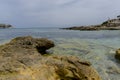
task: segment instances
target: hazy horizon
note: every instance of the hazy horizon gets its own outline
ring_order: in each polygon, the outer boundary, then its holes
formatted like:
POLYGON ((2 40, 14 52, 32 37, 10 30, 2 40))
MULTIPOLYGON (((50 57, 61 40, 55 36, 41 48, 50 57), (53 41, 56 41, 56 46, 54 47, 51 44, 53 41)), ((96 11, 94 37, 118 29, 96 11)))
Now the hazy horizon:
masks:
POLYGON ((118 0, 97 0, 0 0, 0 13, 1 11, 0 18, 0 23, 3 23, 10 24, 18 28, 31 27, 66 27, 73 26, 86 25, 90 25, 99 24, 105 21, 109 18, 116 18, 116 16, 120 15, 120 8, 119 10, 120 4, 119 6, 120 1, 118 0))

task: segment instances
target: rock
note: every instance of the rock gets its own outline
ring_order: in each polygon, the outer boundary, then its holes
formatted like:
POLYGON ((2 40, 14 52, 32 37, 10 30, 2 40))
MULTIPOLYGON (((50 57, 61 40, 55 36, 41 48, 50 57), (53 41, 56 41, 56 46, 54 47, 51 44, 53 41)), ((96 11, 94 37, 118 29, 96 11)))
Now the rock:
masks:
POLYGON ((41 38, 33 38, 29 36, 25 37, 18 37, 14 39, 8 43, 4 45, 0 46, 0 80, 101 80, 101 79, 95 69, 92 67, 90 62, 84 61, 79 59, 79 58, 71 56, 67 56, 53 55, 55 54, 49 55, 45 55, 41 54, 41 51, 43 51, 50 48, 54 46, 54 43, 51 41, 47 39, 41 38), (44 49, 44 50, 40 50, 40 49, 44 49), (40 48, 37 48, 38 47, 40 48))
POLYGON ((7 24, 0 24, 0 28, 11 28, 12 26, 13 25, 7 24))
POLYGON ((71 30, 75 30, 88 31, 101 30, 120 30, 120 18, 116 18, 118 19, 111 19, 106 21, 101 24, 96 25, 82 26, 76 26, 65 28, 60 28, 62 29, 71 30))
POLYGON ((120 49, 116 50, 115 58, 119 60, 120 60, 120 49))
POLYGON ((16 53, 19 53, 16 55, 20 54, 18 55, 23 54, 40 53, 42 56, 42 54, 46 54, 46 50, 52 47, 54 47, 54 43, 51 41, 47 39, 43 38, 32 38, 31 36, 28 36, 24 37, 18 37, 10 41, 11 42, 5 45, 1 46, 2 48, 0 50, 2 55, 2 53, 5 53, 6 55, 10 55, 11 54, 12 55, 16 53))
POLYGON ((57 56, 49 56, 47 57, 41 57, 41 59, 39 59, 35 62, 34 62, 35 58, 31 60, 32 59, 27 59, 29 60, 25 63, 18 60, 15 60, 11 58, 5 60, 4 58, 3 61, 0 66, 0 79, 3 80, 101 80, 98 74, 95 69, 90 66, 92 65, 87 65, 89 64, 84 61, 80 61, 78 58, 74 57, 57 56), (32 61, 33 63, 31 64, 25 64, 32 61), (87 64, 82 64, 85 63, 87 64))
POLYGON ((96 31, 101 30, 120 30, 120 26, 114 27, 110 27, 99 25, 94 25, 92 26, 78 26, 74 27, 62 28, 61 29, 71 30, 75 30, 88 31, 95 31, 98 30, 96 31))

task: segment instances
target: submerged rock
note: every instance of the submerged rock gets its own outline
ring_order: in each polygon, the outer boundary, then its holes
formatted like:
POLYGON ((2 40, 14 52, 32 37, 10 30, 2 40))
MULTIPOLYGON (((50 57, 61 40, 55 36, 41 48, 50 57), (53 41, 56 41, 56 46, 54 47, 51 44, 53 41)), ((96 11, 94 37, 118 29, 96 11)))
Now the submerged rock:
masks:
POLYGON ((79 58, 71 56, 66 56, 46 55, 48 56, 43 55, 43 52, 48 49, 54 46, 54 43, 51 41, 47 39, 41 38, 33 38, 29 36, 25 37, 19 37, 14 39, 8 43, 4 45, 0 46, 0 80, 101 80, 101 79, 96 71, 91 65, 89 62, 81 60, 79 58))
POLYGON ((116 50, 115 58, 119 60, 120 60, 120 49, 116 50))

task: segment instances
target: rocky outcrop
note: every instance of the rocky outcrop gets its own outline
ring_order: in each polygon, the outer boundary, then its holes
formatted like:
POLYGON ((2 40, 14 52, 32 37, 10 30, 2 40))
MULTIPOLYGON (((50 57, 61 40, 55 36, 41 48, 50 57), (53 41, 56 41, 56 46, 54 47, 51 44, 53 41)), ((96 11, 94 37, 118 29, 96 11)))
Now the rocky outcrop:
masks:
POLYGON ((97 25, 83 26, 76 26, 65 28, 61 28, 61 29, 74 30, 79 30, 84 31, 84 30, 88 31, 101 30, 120 30, 120 19, 118 18, 119 19, 114 19, 108 20, 104 22, 101 24, 97 25))
POLYGON ((8 43, 4 45, 0 46, 0 80, 101 80, 101 79, 95 69, 91 66, 90 62, 84 61, 79 59, 79 58, 71 56, 58 56, 51 54, 53 55, 43 55, 46 54, 46 50, 54 46, 54 43, 51 41, 47 39, 43 38, 33 38, 29 36, 26 37, 18 37, 12 40, 8 43))
POLYGON ((77 30, 86 31, 90 31, 103 30, 120 30, 120 26, 114 27, 110 27, 99 25, 93 25, 91 26, 79 26, 66 28, 62 28, 60 29, 73 30, 77 30))
POLYGON ((13 25, 7 24, 0 24, 0 28, 11 28, 12 26, 13 25))
POLYGON ((116 50, 115 58, 119 60, 120 60, 120 49, 116 50))
POLYGON ((12 56, 13 53, 17 55, 22 55, 27 54, 31 53, 29 54, 34 53, 38 53, 39 52, 42 56, 42 54, 46 54, 46 50, 52 47, 54 47, 54 43, 53 42, 49 40, 44 38, 39 38, 41 39, 37 38, 33 38, 30 36, 26 36, 28 37, 18 37, 10 41, 10 43, 4 45, 0 47, 3 47, 1 48, 0 48, 1 54, 4 54, 2 55, 9 53, 9 56, 11 54, 12 56))
POLYGON ((100 30, 99 27, 91 26, 73 26, 75 27, 63 28, 61 29, 72 30, 80 30, 84 31, 85 30, 89 31, 96 30, 100 30))

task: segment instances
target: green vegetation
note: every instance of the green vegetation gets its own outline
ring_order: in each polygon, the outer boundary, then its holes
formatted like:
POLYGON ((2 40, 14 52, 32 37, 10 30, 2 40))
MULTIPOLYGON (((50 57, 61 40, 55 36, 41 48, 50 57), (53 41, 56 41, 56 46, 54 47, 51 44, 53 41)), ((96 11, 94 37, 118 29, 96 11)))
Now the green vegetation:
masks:
POLYGON ((108 21, 106 21, 101 24, 102 25, 107 25, 108 23, 108 21))

